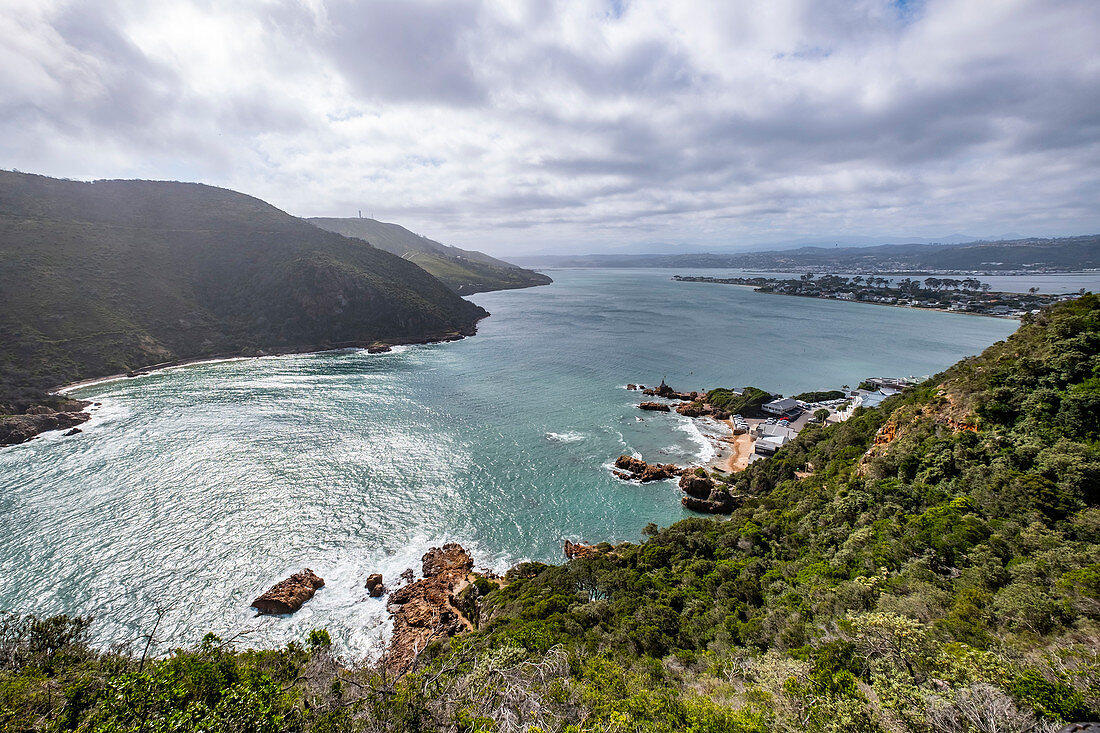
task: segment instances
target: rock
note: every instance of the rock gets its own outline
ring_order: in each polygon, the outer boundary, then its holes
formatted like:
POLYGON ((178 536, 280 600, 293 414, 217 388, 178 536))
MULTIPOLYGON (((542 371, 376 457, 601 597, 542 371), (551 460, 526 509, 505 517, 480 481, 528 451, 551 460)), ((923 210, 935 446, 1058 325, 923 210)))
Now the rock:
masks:
POLYGON ((26 409, 24 414, 31 415, 37 415, 52 414, 56 412, 53 408, 43 405, 36 405, 26 409))
POLYGON ((254 600, 251 605, 261 614, 288 614, 296 611, 315 594, 316 590, 324 586, 324 580, 307 568, 276 584, 266 592, 254 600))
POLYGON ((626 390, 634 391, 638 390, 638 385, 631 383, 626 386, 626 390))
POLYGON ((722 408, 716 406, 706 402, 703 399, 698 393, 692 393, 694 399, 690 402, 677 406, 676 411, 680 414, 689 417, 701 417, 705 416, 720 420, 726 420, 730 418, 730 413, 722 408))
POLYGON ((370 354, 386 353, 392 351, 392 347, 387 344, 373 344, 367 347, 367 352, 370 354))
POLYGON ((383 575, 375 573, 371 575, 367 578, 365 586, 368 590, 371 597, 380 597, 385 592, 385 588, 383 584, 383 575))
POLYGON ((422 572, 425 578, 433 578, 442 576, 453 577, 464 577, 473 569, 473 560, 465 550, 458 543, 449 543, 440 548, 431 548, 422 558, 422 572))
POLYGON ((568 559, 593 557, 599 555, 599 550, 595 546, 578 543, 574 543, 567 539, 564 542, 564 556, 568 559))
POLYGON ((64 433, 65 437, 71 436, 82 433, 82 429, 75 427, 64 433))
POLYGON ((679 482, 679 487, 688 495, 701 499, 707 499, 715 487, 713 480, 708 476, 704 475, 702 476, 698 475, 693 471, 685 471, 682 475, 679 482))
MULTIPOLYGON (((19 444, 30 440, 39 434, 46 431, 72 428, 90 419, 91 415, 84 412, 36 412, 28 414, 0 417, 0 446, 19 444)), ((43 406, 46 411, 51 409, 43 406)))
POLYGON ((666 404, 649 401, 638 404, 640 409, 649 411, 670 412, 670 407, 666 404))
POLYGON ((700 417, 708 413, 708 411, 702 403, 697 401, 693 401, 681 405, 676 408, 676 412, 683 416, 692 417, 700 417))
POLYGON ((698 393, 694 392, 688 393, 683 393, 677 392, 670 387, 662 380, 661 384, 655 388, 642 389, 643 393, 647 395, 686 401, 691 401, 697 399, 698 393))
POLYGON ((394 631, 385 661, 387 669, 394 674, 402 674, 413 667, 418 656, 433 640, 452 636, 473 625, 458 610, 453 592, 459 586, 465 587, 474 561, 461 546, 451 542, 441 548, 431 548, 422 558, 424 578, 406 585, 390 595, 388 606, 394 618, 394 631))
POLYGON ((689 495, 682 497, 681 503, 685 507, 694 511, 706 513, 730 513, 744 502, 744 497, 732 495, 725 491, 718 489, 713 489, 707 498, 701 498, 689 495))
POLYGON ((644 482, 667 479, 679 475, 684 470, 674 464, 647 464, 646 462, 628 455, 622 455, 615 461, 615 467, 620 470, 614 472, 617 477, 626 480, 632 479, 644 482))
POLYGON ((680 475, 682 469, 674 464, 655 464, 648 466, 638 478, 641 483, 660 480, 665 480, 680 475))

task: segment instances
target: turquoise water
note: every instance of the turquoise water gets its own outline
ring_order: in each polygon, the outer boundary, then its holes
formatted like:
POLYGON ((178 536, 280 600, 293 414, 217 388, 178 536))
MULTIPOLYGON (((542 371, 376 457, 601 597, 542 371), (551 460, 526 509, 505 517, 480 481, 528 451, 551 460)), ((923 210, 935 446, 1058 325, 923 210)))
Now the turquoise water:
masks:
POLYGON ((502 569, 524 558, 560 562, 562 538, 592 541, 638 540, 646 522, 667 525, 685 516, 674 483, 632 485, 611 477, 608 463, 623 452, 683 464, 708 457, 707 426, 677 416, 641 414, 627 382, 656 383, 664 377, 676 388, 756 385, 787 394, 854 383, 869 375, 929 375, 1013 332, 1015 321, 753 293, 747 288, 671 282, 669 271, 557 270, 553 286, 474 296, 491 313, 474 338, 450 344, 407 347, 382 355, 346 351, 201 364, 80 388, 74 394, 103 403, 78 437, 47 436, 0 452, 0 609, 94 614, 101 642, 131 640, 150 625, 155 605, 172 605, 162 628, 164 639, 177 645, 196 642, 203 633, 248 630, 253 645, 282 644, 324 625, 350 653, 368 653, 389 634, 383 600, 368 598, 362 583, 374 571, 393 579, 431 545, 455 539, 473 550, 477 564, 502 569), (308 566, 328 582, 294 617, 253 618, 248 603, 273 582, 308 566))

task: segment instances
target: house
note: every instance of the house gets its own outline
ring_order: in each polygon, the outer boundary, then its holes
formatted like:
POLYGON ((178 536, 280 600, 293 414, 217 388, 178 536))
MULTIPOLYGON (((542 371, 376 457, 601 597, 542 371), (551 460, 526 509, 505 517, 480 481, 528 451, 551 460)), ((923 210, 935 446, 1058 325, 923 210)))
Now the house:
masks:
POLYGON ((765 412, 776 415, 783 415, 799 409, 798 401, 790 398, 781 398, 762 405, 761 409, 765 412))
POLYGON ((795 430, 779 425, 763 425, 758 428, 760 437, 754 443, 754 453, 760 455, 772 455, 781 447, 794 438, 797 434, 795 430))

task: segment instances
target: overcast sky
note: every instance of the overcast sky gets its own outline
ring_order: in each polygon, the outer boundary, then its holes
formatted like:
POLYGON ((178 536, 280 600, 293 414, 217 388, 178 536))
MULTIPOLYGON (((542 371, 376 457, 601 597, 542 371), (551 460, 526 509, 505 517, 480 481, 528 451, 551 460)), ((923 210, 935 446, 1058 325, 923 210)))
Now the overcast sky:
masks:
POLYGON ((498 253, 544 251, 581 252, 645 242, 683 244, 697 250, 820 236, 933 236, 1013 232, 1056 235, 1100 232, 1100 0, 863 0, 659 1, 445 0, 104 1, 0 0, 0 167, 74 178, 144 178, 200 181, 252 193, 297 216, 354 216, 358 210, 452 244, 498 253))

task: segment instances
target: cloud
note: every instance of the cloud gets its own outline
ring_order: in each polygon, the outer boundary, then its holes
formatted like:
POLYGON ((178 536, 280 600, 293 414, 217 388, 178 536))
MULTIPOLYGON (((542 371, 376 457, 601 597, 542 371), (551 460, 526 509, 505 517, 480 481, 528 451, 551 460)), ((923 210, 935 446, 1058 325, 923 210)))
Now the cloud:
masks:
POLYGON ((574 251, 636 242, 675 242, 706 248, 818 235, 938 236, 950 232, 1063 234, 1100 231, 1100 8, 1093 0, 922 0, 775 0, 718 4, 701 0, 409 0, 400 3, 341 0, 180 0, 169 5, 118 1, 0 0, 0 93, 0 165, 71 177, 139 177, 199 180, 243 190, 300 215, 353 215, 359 208, 450 243, 503 252, 555 248, 574 251))

